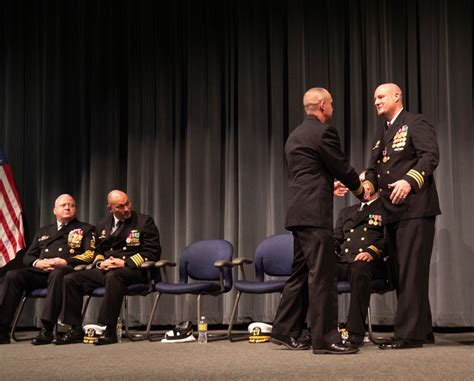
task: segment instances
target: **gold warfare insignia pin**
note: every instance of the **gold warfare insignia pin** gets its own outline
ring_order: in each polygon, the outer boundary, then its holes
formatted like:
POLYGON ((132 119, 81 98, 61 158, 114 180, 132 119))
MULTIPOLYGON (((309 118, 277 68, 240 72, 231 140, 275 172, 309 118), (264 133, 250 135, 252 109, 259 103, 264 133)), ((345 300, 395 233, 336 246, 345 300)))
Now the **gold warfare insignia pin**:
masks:
POLYGON ((380 147, 380 140, 378 140, 375 144, 373 148, 371 149, 374 150, 380 147))
POLYGON ((101 236, 100 234, 99 239, 103 239, 106 238, 106 231, 104 228, 101 232, 101 236))
POLYGON ((44 235, 42 236, 37 240, 40 242, 48 239, 49 237, 48 235, 44 235))

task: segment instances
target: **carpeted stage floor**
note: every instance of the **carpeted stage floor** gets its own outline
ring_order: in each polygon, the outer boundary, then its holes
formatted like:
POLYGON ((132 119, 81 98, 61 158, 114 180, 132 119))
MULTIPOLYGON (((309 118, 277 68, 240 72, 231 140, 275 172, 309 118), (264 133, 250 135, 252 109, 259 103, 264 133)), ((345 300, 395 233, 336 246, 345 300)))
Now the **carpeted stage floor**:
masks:
POLYGON ((126 340, 119 344, 101 347, 83 344, 61 346, 49 345, 36 347, 27 342, 17 342, 0 346, 0 380, 182 380, 397 380, 474 380, 474 332, 461 333, 436 333, 436 345, 428 345, 423 348, 395 351, 384 351, 370 343, 365 345, 357 355, 313 355, 311 351, 290 351, 270 343, 250 344, 244 341, 232 343, 226 340, 200 344, 196 342, 180 344, 164 344, 157 342, 130 342, 126 340))

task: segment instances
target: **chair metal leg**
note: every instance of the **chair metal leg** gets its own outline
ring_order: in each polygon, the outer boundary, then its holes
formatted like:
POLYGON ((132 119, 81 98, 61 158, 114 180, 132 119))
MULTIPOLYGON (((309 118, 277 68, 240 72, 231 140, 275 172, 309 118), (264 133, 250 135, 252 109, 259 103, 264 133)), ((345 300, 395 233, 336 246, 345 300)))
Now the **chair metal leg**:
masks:
MULTIPOLYGON (((207 334, 208 340, 208 342, 213 341, 222 340, 228 338, 228 337, 227 333, 223 334, 210 334, 208 329, 208 336, 207 334)), ((199 328, 199 323, 201 316, 201 295, 203 294, 199 294, 197 298, 197 324, 199 328)))
POLYGON ((14 319, 12 325, 10 334, 11 338, 15 341, 24 341, 32 339, 30 338, 22 338, 20 339, 16 337, 15 333, 16 329, 20 316, 25 304, 27 298, 24 293, 18 307, 15 313, 14 319))
POLYGON ((241 295, 241 291, 238 291, 234 304, 227 332, 227 336, 230 342, 240 341, 248 339, 248 335, 247 333, 234 336, 232 334, 232 330, 236 314, 237 314, 238 306, 240 299, 241 295))
POLYGON ((198 326, 201 318, 201 313, 200 302, 201 294, 198 294, 197 299, 197 304, 196 302, 197 310, 197 318, 196 323, 198 326))
POLYGON ((148 337, 144 334, 134 333, 132 334, 129 329, 129 314, 128 301, 128 297, 126 294, 124 297, 124 311, 125 331, 125 336, 131 341, 140 341, 145 339, 148 337))
POLYGON ((88 295, 87 297, 86 295, 86 300, 83 307, 82 312, 82 322, 84 323, 85 316, 90 302, 92 296, 88 295))
POLYGON ((147 326, 146 336, 150 341, 154 341, 161 340, 161 338, 165 335, 161 334, 152 334, 151 331, 152 321, 156 311, 159 301, 161 294, 159 291, 155 297, 154 303, 150 315, 147 326))
POLYGON ((376 345, 379 345, 387 341, 387 339, 382 337, 375 337, 374 332, 373 334, 372 323, 370 306, 369 304, 367 315, 368 331, 368 335, 371 342, 376 345))

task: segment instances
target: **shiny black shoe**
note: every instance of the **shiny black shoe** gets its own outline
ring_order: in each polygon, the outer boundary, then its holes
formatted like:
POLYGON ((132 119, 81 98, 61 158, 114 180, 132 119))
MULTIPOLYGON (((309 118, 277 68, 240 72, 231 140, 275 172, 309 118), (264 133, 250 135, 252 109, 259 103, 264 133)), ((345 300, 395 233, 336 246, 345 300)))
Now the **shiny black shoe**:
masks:
POLYGON ((435 338, 433 332, 432 332, 428 334, 427 333, 426 340, 424 342, 424 344, 435 344, 435 338))
POLYGON ((107 327, 103 333, 94 344, 97 345, 105 345, 117 343, 118 341, 116 332, 115 327, 107 327))
POLYGON ((344 343, 347 343, 353 345, 357 347, 360 347, 364 345, 364 336, 351 333, 349 333, 349 335, 347 339, 343 340, 344 343))
POLYGON ((380 344, 379 347, 381 349, 402 349, 419 348, 423 347, 423 341, 412 340, 406 339, 394 338, 391 342, 387 343, 380 344))
POLYGON ((358 352, 359 351, 358 347, 352 344, 346 343, 335 343, 331 344, 328 344, 322 347, 318 348, 313 348, 313 354, 354 354, 358 352))
POLYGON ((54 338, 53 332, 49 330, 46 328, 42 328, 36 337, 32 339, 31 343, 34 345, 43 345, 52 343, 54 338))
POLYGON ((300 343, 306 346, 311 347, 312 343, 310 330, 308 329, 304 329, 299 339, 300 343))
POLYGON ((3 344, 10 344, 10 336, 8 328, 6 328, 2 326, 0 326, 0 345, 3 344))
POLYGON ((282 345, 291 350, 306 350, 311 348, 310 342, 305 341, 298 338, 282 336, 273 336, 270 338, 270 342, 271 342, 278 345, 282 345))
POLYGON ((54 344, 59 345, 71 344, 75 343, 79 343, 83 342, 84 338, 84 333, 82 327, 74 327, 76 328, 72 328, 68 331, 62 336, 58 338, 54 341, 54 344))

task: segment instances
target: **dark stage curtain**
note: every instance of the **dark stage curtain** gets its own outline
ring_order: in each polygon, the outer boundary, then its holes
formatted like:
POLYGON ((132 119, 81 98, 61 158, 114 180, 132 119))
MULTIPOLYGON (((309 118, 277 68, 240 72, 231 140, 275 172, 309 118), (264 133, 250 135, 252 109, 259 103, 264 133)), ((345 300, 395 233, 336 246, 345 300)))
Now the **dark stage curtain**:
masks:
MULTIPOLYGON (((367 163, 377 120, 373 105, 373 91, 380 82, 397 82, 404 91, 405 107, 410 111, 423 113, 436 125, 442 158, 436 174, 443 214, 437 219, 437 231, 431 267, 431 301, 435 326, 473 326, 473 184, 472 179, 473 31, 473 1, 440 0, 364 1, 339 0, 191 1, 60 0, 52 1, 2 0, 0 11, 0 137, 11 163, 25 211, 28 241, 39 226, 51 223, 53 202, 58 194, 67 192, 77 197, 79 218, 94 223, 106 212, 106 193, 116 187, 128 192, 136 210, 153 215, 162 234, 163 258, 178 260, 182 249, 189 243, 202 239, 227 238, 235 247, 236 255, 253 257, 257 243, 270 234, 284 232, 287 181, 283 147, 288 134, 303 119, 302 96, 308 87, 324 86, 333 93, 335 110, 334 123, 353 165, 361 171, 367 163)), ((165 298, 154 323, 161 324, 194 319, 195 298, 165 298)), ((243 297, 238 317, 272 322, 278 303, 278 295, 266 297, 243 297)), ((205 298, 203 310, 211 322, 226 323, 230 317, 232 293, 218 299, 205 298)), ((387 324, 393 323, 394 295, 374 298, 375 322, 387 324)), ((145 323, 152 303, 149 298, 132 301, 133 321, 145 323)), ((356 201, 349 196, 336 200, 335 211, 356 201)), ((341 320, 345 319, 345 299, 341 298, 341 320)), ((92 308, 89 320, 93 320, 97 309, 92 308)))

